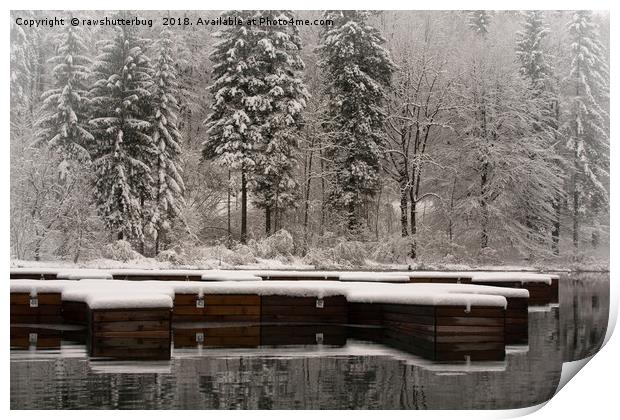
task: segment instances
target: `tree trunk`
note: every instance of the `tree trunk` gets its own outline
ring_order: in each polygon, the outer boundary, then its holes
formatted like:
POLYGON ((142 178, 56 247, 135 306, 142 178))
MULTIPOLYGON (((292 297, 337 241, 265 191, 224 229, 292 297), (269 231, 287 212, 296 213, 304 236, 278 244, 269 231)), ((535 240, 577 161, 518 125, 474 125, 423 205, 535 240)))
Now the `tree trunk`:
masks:
POLYGON ((231 195, 230 186, 231 176, 231 172, 229 169, 228 173, 228 177, 227 198, 227 243, 230 248, 232 240, 231 221, 231 195))
POLYGON ((246 177, 245 168, 242 168, 241 179, 241 234, 240 240, 244 245, 247 241, 247 192, 246 177))
POLYGON ((417 243, 415 237, 417 230, 417 221, 416 219, 417 205, 414 192, 411 187, 409 191, 410 205, 410 217, 411 235, 413 236, 411 244, 410 255, 411 258, 414 259, 417 257, 417 243))
POLYGON ((358 233, 357 232, 358 225, 357 221, 356 208, 356 202, 358 202, 358 200, 354 200, 356 201, 351 201, 349 205, 348 206, 348 212, 347 216, 348 220, 348 227, 349 233, 354 234, 358 233))
POLYGON ((553 204, 553 207, 555 211, 555 218, 553 222, 552 233, 551 231, 552 237, 552 250, 554 255, 559 255, 559 249, 560 227, 561 205, 561 200, 558 196, 553 204))
POLYGON ((271 234, 271 209, 268 205, 265 209, 265 232, 267 236, 270 236, 271 234))
MULTIPOLYGON (((561 210, 562 198, 561 194, 557 194, 554 201, 552 205, 555 213, 554 218, 552 229, 552 251, 554 255, 559 255, 560 222, 561 214, 561 210)), ((560 121, 559 100, 556 99, 553 103, 553 107, 555 111, 555 119, 553 127, 555 130, 555 139, 557 143, 558 139, 558 129, 560 125, 560 121)))
POLYGON ((579 217, 578 213, 579 205, 579 194, 577 189, 576 176, 575 174, 573 185, 573 243, 574 249, 577 250, 579 242, 579 217))
POLYGON ((487 175, 488 167, 486 163, 483 166, 481 176, 481 195, 480 199, 481 215, 481 249, 488 247, 489 238, 488 229, 489 216, 488 211, 488 206, 486 194, 487 184, 487 175))
POLYGON ((401 186, 400 192, 400 196, 401 226, 401 233, 402 237, 406 237, 409 235, 408 230, 408 219, 407 210, 408 204, 407 189, 401 186))
POLYGON ((304 244, 307 240, 308 229, 309 215, 309 201, 311 186, 311 182, 312 178, 311 175, 313 159, 313 151, 314 141, 311 141, 310 146, 310 151, 308 159, 308 163, 306 171, 306 187, 304 203, 304 220, 303 224, 304 230, 304 244))
MULTIPOLYGON (((145 253, 145 240, 143 232, 140 238, 140 252, 144 257, 145 253)), ((141 209, 145 209, 145 202, 144 197, 141 197, 140 201, 141 209)), ((144 218, 144 214, 142 211, 142 228, 143 230, 145 225, 144 218)))
POLYGON ((160 239, 161 229, 157 229, 156 231, 155 246, 155 255, 158 255, 160 251, 160 239))

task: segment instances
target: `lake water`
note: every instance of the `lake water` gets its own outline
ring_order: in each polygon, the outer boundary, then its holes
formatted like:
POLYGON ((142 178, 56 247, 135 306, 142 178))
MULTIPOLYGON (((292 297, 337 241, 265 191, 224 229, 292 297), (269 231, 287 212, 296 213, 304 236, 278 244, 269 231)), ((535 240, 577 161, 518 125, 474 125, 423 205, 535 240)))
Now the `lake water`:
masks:
POLYGON ((310 345, 303 344, 225 349, 194 347, 172 348, 170 361, 127 362, 89 358, 87 348, 79 332, 64 331, 61 337, 38 337, 37 347, 12 338, 10 369, 10 405, 12 409, 323 409, 502 409, 521 408, 541 403, 552 397, 559 381, 563 362, 578 360, 593 355, 602 345, 606 330, 609 308, 609 273, 580 273, 560 276, 560 306, 531 308, 529 314, 529 345, 508 347, 505 360, 492 362, 435 363, 381 344, 346 335, 334 340, 316 336, 318 344, 310 345))

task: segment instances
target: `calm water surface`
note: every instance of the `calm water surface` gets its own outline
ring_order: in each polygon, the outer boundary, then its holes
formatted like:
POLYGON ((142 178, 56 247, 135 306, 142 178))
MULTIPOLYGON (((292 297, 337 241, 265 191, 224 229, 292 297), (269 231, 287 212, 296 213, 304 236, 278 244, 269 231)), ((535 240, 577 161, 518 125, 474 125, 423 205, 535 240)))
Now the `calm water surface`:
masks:
POLYGON ((11 409, 293 409, 505 409, 526 407, 546 401, 553 396, 560 377, 563 362, 578 360, 592 355, 601 347, 606 331, 609 306, 609 274, 582 274, 562 275, 560 282, 560 306, 532 308, 529 314, 529 345, 508 347, 505 361, 446 364, 434 363, 380 344, 349 338, 338 345, 305 345, 237 349, 173 348, 171 361, 126 362, 89 359, 84 343, 65 339, 46 343, 43 337, 39 339, 39 349, 11 347, 11 409))

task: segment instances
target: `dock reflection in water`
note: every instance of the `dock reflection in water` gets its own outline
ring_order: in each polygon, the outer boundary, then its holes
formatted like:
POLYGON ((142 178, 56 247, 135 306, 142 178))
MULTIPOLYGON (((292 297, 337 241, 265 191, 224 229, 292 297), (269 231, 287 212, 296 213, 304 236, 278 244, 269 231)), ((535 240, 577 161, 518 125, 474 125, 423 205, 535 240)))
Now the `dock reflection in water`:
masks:
MULTIPOLYGON (((389 409, 504 409, 525 407, 546 401, 553 395, 561 374, 562 362, 589 356, 601 347, 607 322, 609 299, 608 275, 562 278, 560 285, 560 307, 544 307, 529 311, 529 345, 508 347, 502 360, 438 363, 383 343, 380 328, 354 329, 336 325, 239 325, 216 329, 194 324, 175 325, 168 361, 123 361, 113 360, 89 346, 79 330, 22 326, 11 328, 11 408, 30 409, 115 408, 204 409, 208 408, 281 409, 294 408, 317 409, 366 408, 389 409)), ((117 347, 117 356, 122 354, 122 345, 117 347)))

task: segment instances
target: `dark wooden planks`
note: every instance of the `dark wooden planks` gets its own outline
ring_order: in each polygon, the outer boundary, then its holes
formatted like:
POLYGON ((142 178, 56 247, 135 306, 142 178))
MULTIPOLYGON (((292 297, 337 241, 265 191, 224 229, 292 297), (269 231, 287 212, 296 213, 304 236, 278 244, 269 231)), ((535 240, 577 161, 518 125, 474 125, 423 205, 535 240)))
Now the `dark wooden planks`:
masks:
POLYGON ((197 294, 176 294, 173 311, 173 321, 178 322, 259 322, 261 311, 261 298, 257 295, 246 294, 234 295, 205 295, 202 299, 202 305, 196 305, 199 298, 197 294))
POLYGON ((38 328, 30 326, 12 326, 10 328, 10 348, 23 349, 35 348, 39 350, 44 349, 48 350, 53 349, 59 349, 61 344, 62 335, 62 331, 51 329, 38 328))
POLYGON ((507 306, 505 318, 505 338, 506 344, 528 344, 528 298, 507 298, 507 306))
POLYGON ((109 337, 93 336, 90 341, 89 350, 90 357, 101 357, 118 359, 123 360, 169 360, 171 354, 170 341, 169 337, 109 337))
POLYGON ((299 274, 273 274, 269 275, 262 275, 260 276, 263 280, 280 281, 337 281, 339 280, 339 276, 329 275, 325 276, 325 275, 299 274))
POLYGON ((36 297, 36 306, 31 306, 31 298, 29 293, 11 293, 10 300, 10 323, 45 323, 50 324, 62 322, 61 293, 38 293, 36 297))
POLYGON ((351 324, 380 326, 383 322, 383 310, 381 304, 365 303, 348 303, 348 322, 351 324))
POLYGON ((383 307, 383 324, 386 329, 386 339, 397 347, 436 361, 486 360, 502 360, 505 356, 505 312, 503 308, 473 306, 469 309, 457 306, 390 305, 386 303, 383 307))
POLYGON ((348 322, 348 305, 345 296, 331 296, 320 299, 313 297, 299 297, 289 296, 271 295, 261 297, 261 314, 260 318, 262 322, 284 322, 316 324, 323 323, 338 323, 343 324, 348 322))
POLYGON ((241 348, 256 347, 260 346, 261 329, 261 325, 252 325, 250 326, 210 327, 198 327, 194 328, 190 327, 176 328, 173 329, 173 338, 175 348, 191 348, 201 346, 208 348, 241 348))
POLYGON ((89 309, 87 304, 83 302, 69 301, 63 301, 61 305, 62 309, 62 315, 64 321, 72 324, 84 325, 88 324, 89 309))
POLYGON ((10 271, 10 279, 24 279, 47 280, 54 280, 57 278, 56 273, 42 273, 36 270, 25 272, 26 271, 21 272, 16 272, 10 271))
POLYGON ((89 309, 89 329, 90 333, 89 348, 90 355, 94 357, 108 357, 131 360, 135 359, 164 360, 170 358, 171 328, 171 310, 167 308, 130 308, 108 309, 89 309))
POLYGON ((201 281, 203 275, 198 273, 194 274, 173 274, 167 273, 163 274, 155 272, 151 274, 113 274, 113 279, 118 280, 143 281, 147 280, 168 281, 201 281))

